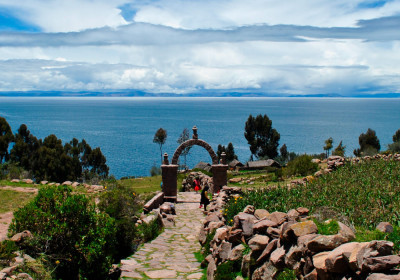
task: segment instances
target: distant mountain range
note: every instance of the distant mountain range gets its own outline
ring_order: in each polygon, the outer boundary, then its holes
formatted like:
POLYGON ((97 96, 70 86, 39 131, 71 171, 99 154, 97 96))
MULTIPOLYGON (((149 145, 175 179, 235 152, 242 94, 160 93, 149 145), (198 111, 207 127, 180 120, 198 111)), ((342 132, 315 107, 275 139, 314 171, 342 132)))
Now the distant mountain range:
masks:
POLYGON ((151 93, 143 91, 121 90, 123 91, 79 91, 75 92, 55 91, 24 91, 0 92, 0 97, 303 97, 336 98, 400 98, 400 93, 386 93, 372 94, 360 93, 352 95, 342 95, 334 93, 318 94, 290 94, 270 93, 248 92, 237 92, 211 91, 182 94, 170 93, 151 93))

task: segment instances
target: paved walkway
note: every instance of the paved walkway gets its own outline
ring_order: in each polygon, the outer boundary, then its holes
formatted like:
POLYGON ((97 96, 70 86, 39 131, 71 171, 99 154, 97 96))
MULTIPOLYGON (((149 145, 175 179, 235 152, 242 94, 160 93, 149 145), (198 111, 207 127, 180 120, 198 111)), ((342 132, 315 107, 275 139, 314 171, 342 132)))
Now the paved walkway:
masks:
POLYGON ((204 217, 202 209, 199 209, 200 194, 190 192, 178 193, 178 202, 176 206, 175 226, 166 228, 156 239, 149 243, 144 244, 136 253, 127 259, 121 261, 122 265, 122 272, 121 279, 200 279, 202 275, 199 262, 197 262, 194 256, 194 252, 199 252, 200 246, 197 238, 201 225, 201 221, 204 217))

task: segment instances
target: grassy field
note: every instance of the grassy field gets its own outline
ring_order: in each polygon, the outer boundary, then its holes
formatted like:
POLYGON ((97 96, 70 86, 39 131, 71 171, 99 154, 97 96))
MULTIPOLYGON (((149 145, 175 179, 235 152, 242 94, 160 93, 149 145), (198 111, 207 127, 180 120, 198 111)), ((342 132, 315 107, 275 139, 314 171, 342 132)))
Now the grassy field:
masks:
POLYGON ((27 184, 27 183, 20 182, 18 183, 12 182, 9 180, 0 180, 0 186, 8 186, 21 187, 38 188, 42 185, 27 184))
POLYGON ((6 212, 13 211, 23 206, 31 200, 35 195, 34 193, 29 193, 17 192, 9 190, 0 190, 0 213, 4 213, 6 212))

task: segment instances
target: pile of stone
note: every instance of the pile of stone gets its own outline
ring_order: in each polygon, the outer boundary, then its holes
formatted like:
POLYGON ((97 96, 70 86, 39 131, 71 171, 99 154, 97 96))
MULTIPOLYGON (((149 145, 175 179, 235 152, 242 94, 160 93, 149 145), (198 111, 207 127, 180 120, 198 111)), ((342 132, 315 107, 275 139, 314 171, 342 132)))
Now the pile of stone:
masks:
MULTIPOLYGON (((224 188, 212 203, 209 213, 204 222, 199 235, 200 244, 204 245, 208 234, 216 232, 210 244, 210 251, 203 264, 207 266, 207 279, 213 279, 218 265, 228 261, 236 261, 241 263, 241 269, 243 276, 253 280, 275 279, 284 268, 293 269, 298 279, 311 280, 348 279, 366 279, 370 280, 379 279, 400 279, 400 271, 394 268, 400 264, 400 257, 393 254, 393 243, 388 241, 351 242, 355 237, 354 232, 347 226, 339 221, 339 232, 332 235, 324 235, 318 234, 317 226, 308 215, 308 208, 301 208, 293 209, 286 213, 280 212, 269 213, 266 209, 256 209, 249 205, 240 213, 234 217, 232 226, 227 225, 220 208, 229 197, 224 188), (250 249, 246 253, 246 246, 250 249)), ((390 230, 390 225, 384 224, 379 227, 385 231, 390 230)))
MULTIPOLYGON (((29 274, 25 273, 17 272, 18 268, 23 266, 28 263, 32 263, 36 260, 27 254, 24 254, 18 251, 15 252, 16 257, 4 268, 0 272, 0 280, 22 279, 29 280, 34 280, 29 274)), ((21 243, 24 240, 31 238, 32 236, 31 232, 27 231, 23 231, 25 232, 18 233, 11 238, 11 240, 17 243, 21 243)))
POLYGON ((211 177, 201 172, 190 172, 186 178, 182 181, 182 191, 186 192, 190 191, 194 191, 194 180, 197 178, 199 178, 201 188, 204 188, 207 184, 212 191, 213 187, 213 181, 211 177))
MULTIPOLYGON (((155 220, 158 220, 161 226, 164 227, 169 227, 175 225, 175 220, 174 216, 176 215, 175 206, 173 203, 168 202, 164 202, 155 209, 145 211, 141 214, 140 219, 137 220, 136 224, 138 225, 144 223, 148 224, 155 220)), ((152 200, 156 199, 157 201, 161 194, 157 194, 152 200)), ((148 205, 148 203, 145 204, 148 205)))

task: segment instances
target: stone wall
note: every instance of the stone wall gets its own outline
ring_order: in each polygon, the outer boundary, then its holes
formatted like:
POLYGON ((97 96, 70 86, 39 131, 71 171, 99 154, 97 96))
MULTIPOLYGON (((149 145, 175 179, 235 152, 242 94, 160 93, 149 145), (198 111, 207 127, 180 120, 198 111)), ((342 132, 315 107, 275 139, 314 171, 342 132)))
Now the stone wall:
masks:
MULTIPOLYGON (((286 268, 293 270, 296 275, 297 279, 312 280, 324 280, 337 279, 346 280, 366 279, 370 280, 385 279, 400 279, 400 270, 394 268, 400 264, 400 257, 393 254, 393 242, 378 240, 367 242, 352 242, 356 236, 348 226, 339 222, 339 232, 332 235, 319 235, 316 224, 308 215, 308 209, 302 208, 293 209, 286 213, 280 212, 269 213, 266 209, 256 209, 252 206, 247 206, 244 211, 235 216, 232 226, 227 225, 221 211, 228 200, 233 197, 240 195, 240 189, 224 187, 211 203, 209 212, 200 231, 199 240, 201 244, 205 244, 207 235, 215 230, 215 235, 210 244, 210 251, 203 265, 207 265, 207 279, 214 279, 217 268, 220 264, 229 261, 240 261, 243 276, 253 280, 274 279, 286 268), (245 247, 243 243, 251 249, 245 254, 245 247)), ((390 226, 386 224, 381 230, 390 230, 390 226)))

